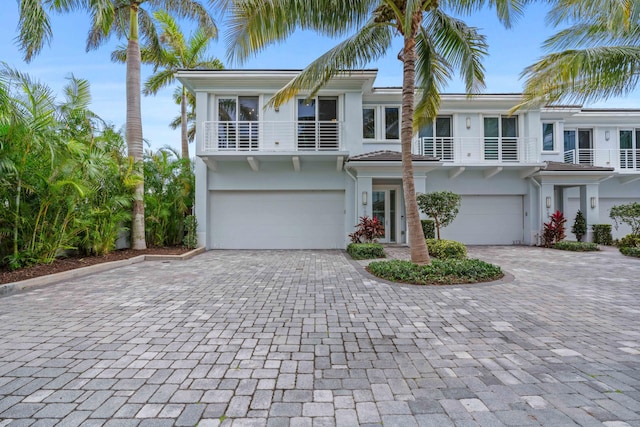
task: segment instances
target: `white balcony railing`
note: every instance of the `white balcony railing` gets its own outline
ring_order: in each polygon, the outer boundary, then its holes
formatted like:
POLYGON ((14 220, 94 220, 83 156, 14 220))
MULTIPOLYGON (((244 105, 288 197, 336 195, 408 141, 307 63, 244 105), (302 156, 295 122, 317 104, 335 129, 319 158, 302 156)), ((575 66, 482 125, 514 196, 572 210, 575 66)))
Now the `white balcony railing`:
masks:
POLYGON ((481 137, 423 137, 414 139, 413 149, 414 153, 439 158, 441 162, 464 163, 540 163, 540 154, 536 147, 536 138, 510 137, 499 138, 481 137))
POLYGON ((286 121, 208 121, 203 124, 204 138, 202 152, 214 152, 229 151, 233 152, 272 151, 339 151, 342 147, 342 123, 337 121, 302 121, 296 122, 286 121))
POLYGON ((640 149, 588 149, 579 148, 571 150, 565 151, 564 156, 564 163, 580 164, 603 167, 611 167, 621 171, 640 171, 640 149))

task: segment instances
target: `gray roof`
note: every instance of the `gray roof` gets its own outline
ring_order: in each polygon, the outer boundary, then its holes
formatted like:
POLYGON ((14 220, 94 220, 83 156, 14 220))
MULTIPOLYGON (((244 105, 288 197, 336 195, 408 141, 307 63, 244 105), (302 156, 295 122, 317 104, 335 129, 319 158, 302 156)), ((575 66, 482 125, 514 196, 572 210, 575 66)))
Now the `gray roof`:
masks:
POLYGON ((602 167, 583 164, 565 163, 548 161, 546 166, 542 171, 573 171, 596 172, 607 172, 614 171, 614 167, 602 167))
MULTIPOLYGON (((381 150, 379 151, 371 152, 349 157, 348 161, 401 161, 401 152, 394 151, 388 150, 381 150)), ((420 162, 435 162, 440 160, 438 158, 434 157, 412 154, 412 160, 420 162)))

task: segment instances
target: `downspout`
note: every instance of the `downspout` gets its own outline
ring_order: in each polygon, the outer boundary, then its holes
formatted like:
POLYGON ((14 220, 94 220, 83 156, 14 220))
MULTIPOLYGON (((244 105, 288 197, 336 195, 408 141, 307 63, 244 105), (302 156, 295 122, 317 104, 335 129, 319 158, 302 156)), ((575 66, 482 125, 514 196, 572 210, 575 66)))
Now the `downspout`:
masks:
POLYGON ((356 221, 357 221, 358 215, 358 185, 357 178, 349 172, 349 170, 345 167, 344 169, 347 175, 353 179, 355 185, 354 196, 354 213, 356 217, 356 221))
POLYGON ((539 224, 537 236, 538 236, 537 240, 535 243, 535 247, 539 244, 541 236, 541 223, 543 222, 544 214, 544 209, 542 205, 542 203, 541 184, 536 181, 533 177, 529 177, 530 181, 535 184, 535 185, 538 189, 538 202, 540 213, 539 211, 540 217, 539 219, 540 223, 539 224))

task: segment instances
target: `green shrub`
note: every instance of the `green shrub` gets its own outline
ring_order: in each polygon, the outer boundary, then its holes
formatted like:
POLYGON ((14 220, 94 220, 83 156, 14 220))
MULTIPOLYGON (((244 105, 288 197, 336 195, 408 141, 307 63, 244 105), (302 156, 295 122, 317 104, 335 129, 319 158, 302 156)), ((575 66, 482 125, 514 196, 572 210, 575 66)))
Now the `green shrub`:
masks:
POLYGON ((350 243, 347 247, 346 252, 354 259, 365 259, 384 258, 385 254, 382 245, 377 243, 350 243))
POLYGON ((443 260, 435 259, 428 265, 423 266, 414 264, 409 261, 398 260, 384 261, 376 261, 369 264, 367 270, 372 274, 385 280, 423 285, 438 285, 472 283, 496 280, 504 276, 500 267, 477 259, 449 259, 443 260))
POLYGON ((191 249, 195 249, 198 244, 197 231, 197 221, 195 215, 190 215, 184 218, 184 223, 185 235, 183 239, 183 244, 187 247, 191 249))
POLYGON ((424 235, 426 239, 434 239, 435 237, 435 222, 432 220, 426 219, 428 220, 421 220, 424 235))
POLYGON ((598 251, 600 250, 597 244, 588 242, 561 241, 553 245, 552 248, 561 250, 574 251, 598 251))
POLYGON ((638 257, 640 258, 640 248, 638 247, 620 247, 619 249, 622 254, 627 256, 638 257))
POLYGON ((640 235, 629 234, 618 241, 618 247, 640 248, 640 235))
POLYGON ((592 224, 593 236, 593 242, 597 244, 608 245, 613 245, 613 240, 611 231, 612 227, 610 224, 592 224))
POLYGON ((427 244, 430 255, 439 259, 464 259, 467 255, 466 247, 460 242, 449 240, 445 240, 427 239, 427 244))

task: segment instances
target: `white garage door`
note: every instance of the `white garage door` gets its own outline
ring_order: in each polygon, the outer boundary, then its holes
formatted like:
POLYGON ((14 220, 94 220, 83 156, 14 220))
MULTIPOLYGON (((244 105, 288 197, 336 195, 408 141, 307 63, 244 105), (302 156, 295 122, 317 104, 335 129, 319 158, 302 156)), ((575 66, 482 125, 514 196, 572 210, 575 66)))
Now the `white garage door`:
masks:
POLYGON ((326 249, 343 248, 345 240, 344 221, 344 191, 213 191, 211 194, 210 243, 211 248, 238 249, 326 249))
POLYGON ((510 245, 523 241, 524 232, 523 211, 523 196, 474 196, 462 196, 460 209, 458 215, 451 225, 441 230, 441 238, 455 240, 467 244, 475 244, 479 245, 498 244, 510 245))

